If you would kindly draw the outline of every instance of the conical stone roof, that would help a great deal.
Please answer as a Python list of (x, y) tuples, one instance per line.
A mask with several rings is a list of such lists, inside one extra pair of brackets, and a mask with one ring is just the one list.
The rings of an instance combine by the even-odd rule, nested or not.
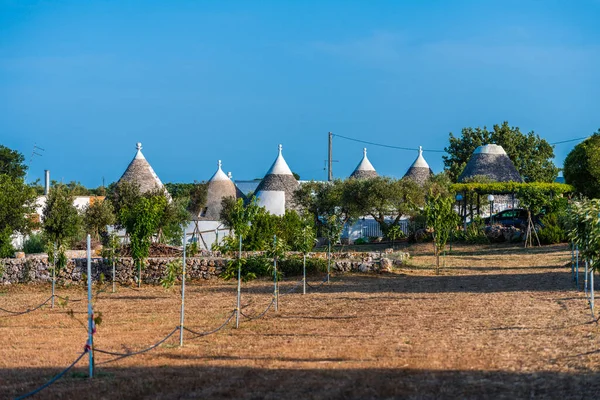
[(258, 199), (258, 204), (265, 207), (271, 214), (279, 215), (283, 215), (287, 209), (294, 209), (293, 195), (299, 185), (298, 181), (294, 177), (282, 154), (282, 145), (279, 145), (279, 153), (275, 161), (265, 176), (256, 189), (256, 196)]
[(243, 194), (229, 177), (223, 172), (221, 160), (218, 160), (218, 169), (208, 182), (207, 187), (207, 197), (205, 206), (198, 216), (199, 220), (219, 221), (222, 208), (222, 199), (226, 197), (240, 198), (244, 198)]
[(367, 156), (367, 150), (365, 147), (363, 150), (363, 157), (361, 161), (353, 172), (350, 177), (358, 179), (369, 178), (377, 177), (378, 175), (375, 169), (369, 160)]
[(522, 178), (515, 167), (512, 161), (508, 156), (502, 146), (495, 144), (486, 144), (488, 145), (479, 146), (474, 152), (458, 179), (459, 182), (463, 182), (467, 179), (479, 176), (485, 176), (496, 182), (507, 182), (511, 181), (518, 182), (523, 182)]
[(410, 179), (414, 181), (420, 185), (422, 185), (429, 179), (433, 172), (423, 156), (423, 151), (421, 146), (419, 146), (419, 151), (418, 156), (411, 166), (409, 168), (403, 177)]
[(153, 190), (157, 188), (163, 189), (167, 192), (163, 184), (151, 166), (142, 153), (142, 145), (139, 141), (136, 145), (136, 155), (127, 168), (121, 177), (118, 182), (131, 182), (136, 183), (139, 187), (142, 194)]

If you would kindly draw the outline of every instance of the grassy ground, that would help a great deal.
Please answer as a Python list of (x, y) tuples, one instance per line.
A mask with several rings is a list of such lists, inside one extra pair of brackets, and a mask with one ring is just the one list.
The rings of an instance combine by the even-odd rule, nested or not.
[[(183, 399), (202, 398), (361, 398), (593, 398), (600, 393), (600, 333), (581, 292), (575, 291), (566, 265), (571, 258), (564, 245), (528, 250), (512, 246), (455, 246), (439, 277), (432, 270), (434, 260), (430, 243), (408, 247), (413, 257), (409, 266), (392, 274), (378, 275), (349, 274), (335, 277), (331, 284), (303, 295), (298, 291), (280, 298), (278, 314), (271, 309), (262, 320), (243, 320), (238, 330), (231, 324), (217, 334), (196, 338), (186, 332), (184, 348), (178, 347), (178, 333), (162, 345), (145, 354), (110, 362), (114, 357), (97, 353), (97, 379), (87, 380), (87, 357), (61, 380), (41, 393), (37, 398), (137, 398)], [(85, 321), (86, 303), (70, 301), (65, 307), (46, 308), (18, 317), (0, 317), (0, 398), (11, 398), (38, 387), (80, 355), (86, 340)], [(95, 337), (95, 347), (119, 352), (136, 351), (159, 340), (179, 325), (180, 289), (166, 291), (160, 287), (143, 287), (141, 291), (120, 287), (116, 293), (104, 292), (96, 296), (95, 309), (103, 315)], [(186, 299), (186, 326), (202, 332), (218, 326), (229, 316), (235, 305), (235, 282), (211, 281), (190, 283)], [(1, 288), (0, 308), (23, 309), (45, 300), (49, 295), (49, 286), (16, 286)], [(263, 310), (272, 299), (272, 282), (264, 280), (243, 284), (243, 311), (249, 315)], [(58, 294), (77, 300), (86, 296), (80, 288), (58, 288)], [(297, 278), (282, 283), (281, 293), (293, 287)]]

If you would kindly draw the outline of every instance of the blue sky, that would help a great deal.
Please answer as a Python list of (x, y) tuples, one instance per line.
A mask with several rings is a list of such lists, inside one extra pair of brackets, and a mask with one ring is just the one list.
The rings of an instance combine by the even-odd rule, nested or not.
[[(533, 130), (551, 142), (589, 135), (600, 128), (600, 24), (600, 1), (292, 1), (0, 1), (0, 143), (23, 152), (28, 161), (34, 144), (45, 149), (42, 157), (33, 157), (29, 179), (42, 178), (44, 169), (50, 169), (54, 180), (76, 180), (93, 187), (117, 180), (135, 154), (135, 142), (142, 141), (145, 155), (164, 182), (188, 182), (210, 178), (219, 158), (236, 179), (262, 178), (276, 156), (278, 143), (282, 143), (288, 165), (304, 179), (324, 179), (328, 131), (350, 137), (411, 148), (444, 149), (450, 132), (458, 133), (465, 126), (489, 126), (506, 120), (526, 131)], [(402, 177), (417, 153), (368, 146), (371, 161), (380, 174)], [(363, 145), (334, 137), (334, 176), (346, 177), (361, 159)], [(440, 153), (424, 153), (435, 173), (443, 167)], [(556, 146), (556, 161), (559, 166), (575, 143)]]

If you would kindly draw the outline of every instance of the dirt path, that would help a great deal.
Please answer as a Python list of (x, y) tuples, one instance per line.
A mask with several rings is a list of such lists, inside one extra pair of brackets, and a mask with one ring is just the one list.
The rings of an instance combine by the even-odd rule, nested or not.
[[(329, 398), (579, 398), (600, 394), (600, 329), (593, 321), (582, 293), (574, 290), (566, 264), (571, 256), (560, 246), (528, 251), (512, 247), (456, 247), (441, 276), (434, 276), (430, 267), (433, 258), (427, 245), (418, 245), (409, 249), (414, 256), (410, 267), (387, 275), (347, 275), (336, 277), (331, 285), (303, 296), (297, 291), (280, 299), (279, 313), (270, 310), (262, 320), (244, 321), (236, 331), (231, 324), (217, 334), (194, 339), (187, 332), (184, 348), (177, 347), (178, 335), (146, 354), (103, 364), (115, 357), (97, 353), (97, 378), (90, 382), (85, 379), (87, 360), (37, 398)], [(69, 302), (65, 308), (45, 309), (14, 318), (0, 318), (0, 398), (10, 398), (37, 387), (78, 356), (87, 336), (79, 321), (85, 322), (85, 302)], [(120, 287), (117, 294), (100, 293), (95, 308), (104, 316), (96, 335), (96, 347), (121, 352), (138, 350), (159, 340), (176, 327), (179, 320), (179, 293), (149, 286), (137, 291)], [(197, 331), (211, 330), (227, 318), (235, 304), (235, 282), (209, 281), (188, 286), (186, 325)], [(24, 308), (48, 297), (48, 287), (7, 287), (0, 297), (0, 307)], [(272, 299), (272, 283), (266, 280), (244, 284), (243, 309), (248, 315), (262, 311)], [(75, 299), (85, 297), (81, 289), (60, 289), (60, 294)], [(282, 293), (293, 286), (292, 278), (281, 286)]]

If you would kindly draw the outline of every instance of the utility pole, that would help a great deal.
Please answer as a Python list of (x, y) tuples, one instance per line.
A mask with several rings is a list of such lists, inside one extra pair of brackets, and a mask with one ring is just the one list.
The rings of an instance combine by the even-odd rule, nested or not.
[(333, 181), (332, 164), (332, 140), (333, 136), (332, 132), (329, 132), (328, 135), (328, 181)]

